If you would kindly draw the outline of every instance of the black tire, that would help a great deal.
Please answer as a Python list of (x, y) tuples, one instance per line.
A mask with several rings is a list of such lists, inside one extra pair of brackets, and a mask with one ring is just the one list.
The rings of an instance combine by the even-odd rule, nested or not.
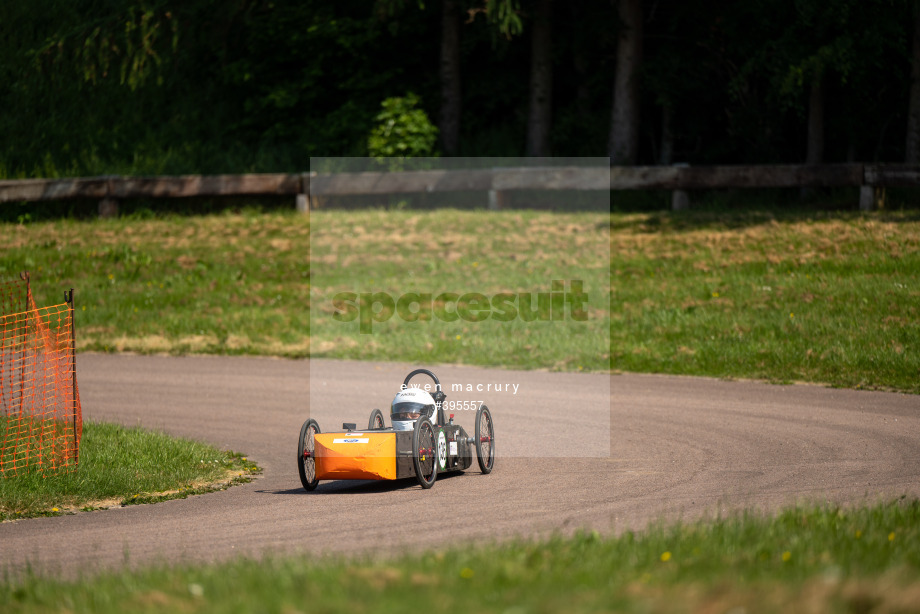
[(303, 425), (300, 432), (298, 454), (298, 468), (301, 481), (304, 488), (308, 491), (313, 491), (317, 486), (319, 481), (316, 477), (315, 468), (315, 458), (313, 455), (315, 451), (315, 446), (314, 435), (321, 432), (317, 422), (313, 419), (308, 419)]
[(375, 409), (371, 413), (368, 426), (368, 430), (378, 430), (386, 428), (383, 414), (380, 409)]
[(476, 413), (475, 438), (476, 451), (478, 463), (483, 474), (487, 474), (491, 472), (494, 467), (495, 456), (494, 439), (494, 427), (489, 409), (483, 404)]
[(428, 420), (421, 418), (416, 421), (413, 437), (413, 463), (417, 479), (423, 489), (429, 489), (435, 482), (437, 475), (437, 454), (435, 438), (432, 425)]

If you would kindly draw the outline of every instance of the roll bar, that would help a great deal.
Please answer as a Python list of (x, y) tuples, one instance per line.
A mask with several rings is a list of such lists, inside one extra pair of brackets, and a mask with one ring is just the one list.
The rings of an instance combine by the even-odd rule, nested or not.
[(403, 383), (403, 388), (407, 388), (411, 379), (416, 375), (423, 374), (428, 376), (434, 381), (435, 387), (435, 393), (431, 396), (435, 399), (437, 414), (437, 424), (441, 426), (445, 425), (446, 421), (444, 416), (443, 403), (446, 397), (439, 380), (433, 372), (427, 369), (420, 368), (414, 370), (407, 375)]

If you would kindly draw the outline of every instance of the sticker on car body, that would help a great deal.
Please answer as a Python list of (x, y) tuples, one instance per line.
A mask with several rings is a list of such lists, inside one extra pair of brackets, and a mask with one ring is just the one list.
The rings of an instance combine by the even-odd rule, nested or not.
[(447, 446), (446, 439), (445, 435), (443, 431), (439, 431), (438, 440), (438, 458), (439, 464), (442, 469), (446, 468), (447, 452)]

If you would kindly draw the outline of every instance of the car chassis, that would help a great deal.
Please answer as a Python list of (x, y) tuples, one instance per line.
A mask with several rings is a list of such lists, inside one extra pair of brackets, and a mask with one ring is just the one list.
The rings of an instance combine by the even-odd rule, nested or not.
[(388, 480), (415, 477), (423, 489), (431, 488), (439, 473), (462, 471), (471, 467), (474, 447), (479, 466), (483, 474), (491, 473), (495, 462), (494, 429), (491, 414), (486, 405), (481, 405), (476, 412), (474, 437), (469, 437), (463, 427), (453, 423), (453, 413), (445, 420), (443, 405), (446, 396), (436, 375), (428, 369), (417, 369), (407, 374), (402, 387), (408, 389), (411, 378), (420, 374), (428, 375), (434, 382), (435, 391), (432, 395), (435, 401), (434, 421), (419, 417), (412, 431), (399, 431), (385, 425), (383, 414), (378, 408), (372, 411), (367, 429), (358, 430), (355, 423), (343, 423), (344, 431), (322, 433), (317, 422), (311, 418), (304, 423), (300, 431), (298, 453), (298, 470), (303, 487), (308, 491), (314, 491), (321, 479)]

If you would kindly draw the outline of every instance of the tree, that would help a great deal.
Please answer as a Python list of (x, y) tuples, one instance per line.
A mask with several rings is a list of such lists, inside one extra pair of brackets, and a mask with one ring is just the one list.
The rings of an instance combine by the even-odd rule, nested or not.
[[(874, 151), (872, 157), (878, 159), (881, 155), (886, 130), (897, 113), (879, 112), (880, 102), (904, 80), (899, 74), (903, 69), (904, 14), (905, 2), (898, 0), (789, 0), (774, 15), (763, 19), (771, 23), (772, 33), (765, 29), (756, 36), (769, 42), (765, 53), (751, 53), (744, 70), (749, 78), (767, 79), (770, 85), (769, 95), (795, 120), (799, 130), (798, 143), (805, 146), (804, 158), (807, 163), (825, 163), (829, 152), (845, 152), (848, 159), (866, 156), (870, 145)], [(784, 159), (803, 159), (800, 148), (797, 156), (786, 154)], [(838, 141), (832, 149), (825, 142), (832, 138)], [(835, 129), (829, 129), (829, 123), (836, 122)]]
[(908, 120), (906, 140), (905, 162), (912, 164), (920, 163), (920, 6), (915, 0), (912, 4), (912, 15), (913, 37), (911, 51), (911, 75)]
[[(717, 25), (721, 19), (719, 8), (703, 0), (683, 0), (656, 3), (644, 26), (646, 42), (642, 51), (641, 86), (646, 108), (654, 106), (660, 121), (657, 138), (652, 140), (654, 159), (658, 164), (669, 165), (675, 161), (675, 154), (679, 160), (687, 160), (688, 152), (685, 145), (681, 150), (680, 138), (692, 136), (690, 127), (700, 123), (695, 116), (697, 109), (708, 107), (712, 97), (712, 84), (717, 83), (721, 57), (711, 51), (721, 46), (712, 42), (718, 35)], [(652, 121), (646, 121), (646, 133), (652, 133)]]
[(553, 59), (552, 54), (552, 17), (553, 5), (552, 0), (536, 0), (532, 27), (530, 79), (530, 91), (526, 148), (526, 155), (536, 157), (548, 157), (550, 153), (550, 141), (552, 122)]
[(608, 145), (608, 154), (613, 164), (634, 165), (637, 159), (639, 140), (640, 93), (639, 70), (642, 61), (643, 47), (643, 14), (641, 0), (619, 0), (618, 4), (619, 30), (610, 129)]
[(462, 104), (461, 83), (460, 46), (461, 26), (458, 0), (443, 0), (442, 5), (440, 69), (441, 103), (438, 124), (442, 150), (447, 156), (456, 156), (459, 151)]
[[(440, 107), (438, 115), (439, 142), (442, 150), (447, 156), (455, 156), (459, 152), (462, 109), (462, 86), (460, 48), (461, 34), (461, 21), (460, 2), (456, 0), (441, 0), (439, 73), (440, 89)], [(421, 0), (376, 0), (376, 12), (380, 18), (396, 26), (396, 19), (403, 10), (413, 3), (420, 11), (425, 9), (425, 3)]]
[(824, 127), (825, 103), (823, 75), (819, 72), (812, 77), (808, 106), (806, 164), (821, 164), (824, 160)]
[[(552, 34), (553, 0), (534, 0), (529, 6), (532, 10), (530, 71), (527, 131), (525, 151), (528, 156), (545, 157), (550, 155), (550, 141), (552, 126), (553, 48)], [(489, 20), (497, 27), (499, 32), (508, 38), (521, 34), (523, 29), (522, 11), (518, 0), (487, 0), (486, 13)]]

